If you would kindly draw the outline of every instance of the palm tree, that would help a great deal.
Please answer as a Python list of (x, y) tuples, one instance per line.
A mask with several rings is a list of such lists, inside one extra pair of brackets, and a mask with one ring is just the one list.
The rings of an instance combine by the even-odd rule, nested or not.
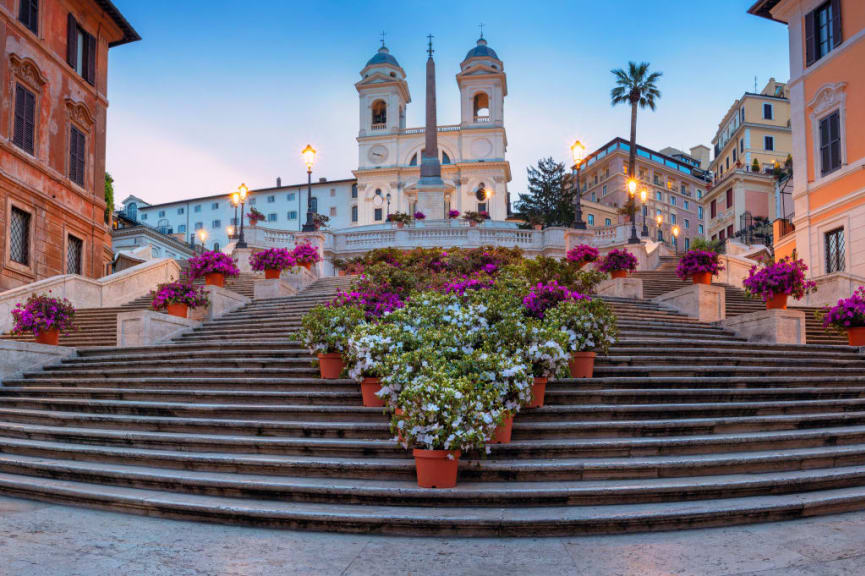
[[(656, 99), (661, 99), (661, 93), (658, 89), (656, 83), (661, 76), (662, 72), (655, 72), (649, 73), (649, 62), (643, 62), (639, 64), (632, 61), (628, 65), (628, 70), (616, 69), (611, 71), (615, 78), (616, 85), (611, 91), (611, 104), (614, 106), (618, 104), (627, 103), (631, 104), (631, 118), (628, 175), (629, 179), (635, 177), (636, 147), (636, 128), (638, 107), (654, 110), (656, 105)], [(634, 198), (628, 197), (625, 207), (631, 217), (632, 229), (632, 236), (631, 241), (639, 241), (636, 237), (635, 219), (636, 205)]]

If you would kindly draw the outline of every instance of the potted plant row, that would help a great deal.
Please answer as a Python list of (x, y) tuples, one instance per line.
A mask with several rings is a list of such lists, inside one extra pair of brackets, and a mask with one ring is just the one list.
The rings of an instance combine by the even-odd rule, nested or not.
[(11, 312), (14, 322), (11, 332), (17, 334), (32, 333), (37, 343), (48, 345), (58, 345), (61, 331), (64, 335), (74, 329), (75, 309), (68, 299), (52, 297), (49, 290), (48, 294), (38, 295), (32, 293), (24, 303), (17, 303), (15, 307)]
[(624, 278), (637, 269), (638, 261), (636, 257), (625, 249), (613, 249), (603, 258), (598, 268), (603, 272), (609, 273), (612, 278)]
[(165, 310), (166, 314), (182, 318), (187, 318), (189, 309), (195, 309), (201, 307), (206, 307), (209, 303), (208, 294), (203, 290), (184, 282), (173, 282), (160, 285), (152, 294), (153, 298), (151, 304), (152, 309), (158, 311)]
[(865, 347), (865, 287), (860, 287), (848, 298), (840, 299), (835, 306), (825, 309), (822, 314), (823, 327), (827, 329), (831, 328), (841, 332), (847, 332), (849, 346)]
[(387, 221), (395, 224), (397, 228), (404, 228), (404, 226), (412, 221), (412, 217), (410, 214), (398, 211), (393, 213), (392, 213), (387, 216)]
[(777, 262), (773, 262), (762, 266), (753, 266), (749, 271), (748, 277), (742, 282), (748, 296), (761, 298), (767, 309), (787, 309), (788, 296), (798, 300), (807, 294), (816, 291), (816, 284), (805, 277), (808, 268), (802, 259), (795, 260), (787, 257)]
[(490, 219), (490, 214), (486, 211), (467, 211), (463, 214), (462, 218), (468, 222), (471, 227), (474, 227)]
[(715, 252), (704, 250), (691, 250), (686, 252), (679, 262), (676, 271), (677, 276), (683, 280), (690, 278), (693, 284), (699, 284), (710, 285), (713, 276), (724, 270), (724, 266), (721, 264), (719, 255)]
[(271, 248), (269, 249), (257, 252), (251, 255), (249, 260), (250, 266), (253, 271), (264, 271), (266, 279), (278, 279), (282, 271), (293, 267), (297, 264), (291, 250), (284, 248)]
[(206, 251), (189, 259), (188, 262), (190, 277), (193, 279), (204, 278), (206, 285), (224, 287), (226, 276), (230, 277), (234, 277), (238, 276), (240, 272), (235, 262), (232, 257), (224, 253), (216, 251)]

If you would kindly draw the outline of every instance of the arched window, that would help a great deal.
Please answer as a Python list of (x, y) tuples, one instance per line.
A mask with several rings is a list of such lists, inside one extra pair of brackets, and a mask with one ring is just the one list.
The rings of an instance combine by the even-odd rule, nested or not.
[(476, 120), (483, 119), (481, 118), (488, 120), (490, 115), (489, 104), (489, 98), (487, 94), (483, 92), (479, 92), (474, 96), (473, 107), (474, 116)]
[(416, 152), (411, 158), (410, 163), (409, 161), (409, 166), (417, 166), (418, 160), (418, 155)]
[(447, 153), (443, 151), (442, 154), (442, 159), (441, 163), (444, 164), (450, 164), (451, 160)]
[(387, 110), (386, 103), (382, 100), (376, 100), (372, 105), (372, 122), (373, 126), (380, 125), (385, 125), (387, 122)]
[(217, 252), (220, 250), (220, 246), (219, 242), (214, 242), (212, 250)]
[(127, 217), (135, 222), (137, 219), (137, 204), (133, 202), (128, 204), (126, 208)]

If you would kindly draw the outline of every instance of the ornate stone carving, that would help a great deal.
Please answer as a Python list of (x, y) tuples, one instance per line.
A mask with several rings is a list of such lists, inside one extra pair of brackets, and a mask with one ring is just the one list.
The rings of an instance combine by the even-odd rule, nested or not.
[(502, 176), (496, 176), (493, 178), (496, 183), (503, 183), (505, 180), (506, 179)]
[(67, 117), (73, 122), (83, 127), (88, 131), (89, 131), (94, 122), (94, 118), (85, 104), (68, 98), (66, 100), (66, 109)]
[(819, 116), (843, 102), (847, 83), (845, 82), (839, 82), (825, 85), (818, 90), (814, 98), (808, 103), (808, 107), (814, 116)]
[(38, 92), (47, 83), (47, 79), (42, 73), (34, 61), (28, 58), (23, 58), (13, 53), (10, 57), (10, 63), (13, 77), (17, 78)]

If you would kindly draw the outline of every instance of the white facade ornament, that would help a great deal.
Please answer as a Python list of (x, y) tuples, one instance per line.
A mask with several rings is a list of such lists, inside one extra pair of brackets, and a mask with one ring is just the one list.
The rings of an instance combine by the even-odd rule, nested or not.
[(830, 111), (845, 102), (846, 98), (846, 92), (847, 82), (839, 82), (825, 85), (818, 90), (814, 98), (808, 103), (808, 107), (812, 115), (817, 116), (823, 116), (825, 112)]

